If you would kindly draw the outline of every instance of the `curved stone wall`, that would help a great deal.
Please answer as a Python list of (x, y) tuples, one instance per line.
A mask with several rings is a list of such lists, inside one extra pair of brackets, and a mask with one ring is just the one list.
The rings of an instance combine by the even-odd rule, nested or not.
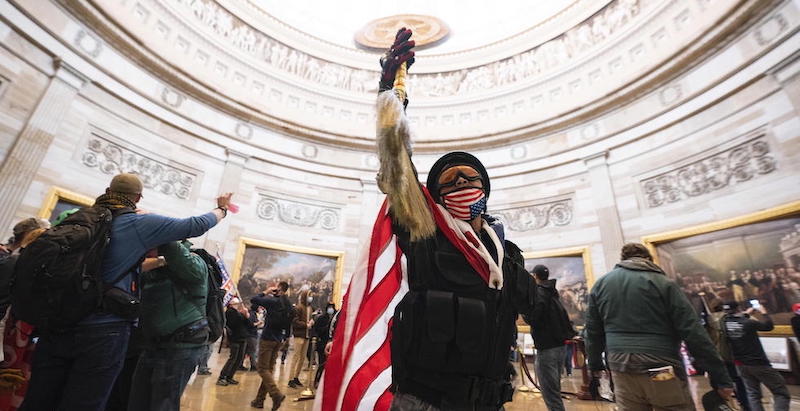
[[(206, 211), (219, 191), (235, 191), (242, 211), (199, 242), (222, 251), (231, 267), (239, 237), (345, 252), (345, 277), (353, 271), (359, 246), (367, 236), (382, 197), (373, 183), (378, 161), (371, 148), (373, 135), (372, 91), (326, 86), (249, 57), (197, 21), (188, 1), (99, 1), (91, 3), (63, 0), (22, 2), (0, 1), (0, 222), (6, 234), (15, 220), (37, 213), (52, 186), (92, 197), (101, 192), (114, 172), (135, 170), (147, 177), (148, 190), (142, 207), (176, 217)], [(422, 175), (445, 150), (468, 148), (485, 162), (494, 181), (490, 209), (506, 220), (509, 237), (527, 251), (590, 246), (595, 273), (602, 273), (616, 261), (620, 244), (652, 234), (741, 215), (795, 201), (800, 197), (800, 84), (798, 55), (800, 8), (791, 1), (732, 1), (722, 5), (693, 0), (618, 1), (559, 38), (564, 48), (599, 17), (622, 21), (600, 42), (544, 71), (497, 86), (498, 71), (527, 65), (524, 57), (504, 57), (466, 72), (489, 71), (489, 83), (469, 92), (434, 97), (428, 84), (408, 108), (419, 138), (414, 159)], [(549, 42), (525, 51), (535, 57)], [(304, 73), (325, 76), (306, 67)]]

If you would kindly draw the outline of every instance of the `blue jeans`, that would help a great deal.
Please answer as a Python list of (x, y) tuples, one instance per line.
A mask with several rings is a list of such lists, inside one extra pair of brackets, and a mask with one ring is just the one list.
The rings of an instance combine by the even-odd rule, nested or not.
[(128, 406), (128, 410), (145, 411), (171, 411), (180, 409), (180, 399), (192, 373), (197, 365), (205, 346), (200, 346), (189, 348), (151, 348), (145, 349), (140, 358), (134, 376)]
[(44, 335), (40, 338), (32, 361), (31, 378), (21, 411), (40, 411), (65, 410), (100, 411), (104, 410), (114, 382), (122, 367), (130, 335), (131, 325), (127, 323), (111, 323), (86, 326), (80, 326), (65, 333)]
[(208, 361), (211, 355), (211, 344), (209, 343), (203, 346), (198, 360), (198, 364), (197, 368), (198, 372), (205, 371), (209, 371), (210, 369), (208, 366)]
[(535, 365), (535, 370), (539, 383), (542, 395), (548, 410), (551, 411), (563, 411), (565, 410), (561, 396), (561, 390), (560, 373), (565, 355), (565, 349), (563, 345), (558, 347), (541, 350), (537, 350), (537, 355)]

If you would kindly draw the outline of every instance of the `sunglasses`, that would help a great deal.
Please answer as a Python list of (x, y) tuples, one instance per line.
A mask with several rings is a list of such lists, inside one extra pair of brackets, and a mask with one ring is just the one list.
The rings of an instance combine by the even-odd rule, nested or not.
[(441, 174), (438, 180), (440, 188), (454, 186), (461, 177), (467, 181), (472, 182), (481, 180), (481, 175), (474, 168), (467, 166), (455, 166), (447, 169)]

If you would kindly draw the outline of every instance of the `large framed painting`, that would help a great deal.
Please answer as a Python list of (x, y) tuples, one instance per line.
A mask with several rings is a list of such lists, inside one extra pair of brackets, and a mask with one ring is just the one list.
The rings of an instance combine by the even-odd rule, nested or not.
[(52, 223), (62, 212), (71, 209), (91, 206), (94, 202), (93, 198), (80, 194), (71, 191), (60, 187), (52, 187), (49, 191), (41, 208), (37, 216), (48, 220)]
[(751, 300), (757, 300), (772, 316), (777, 328), (769, 334), (790, 335), (791, 304), (800, 302), (800, 201), (786, 205), (731, 219), (661, 234), (644, 237), (642, 242), (649, 247), (656, 261), (681, 287), (697, 310), (714, 310), (721, 304), (728, 301), (736, 301), (745, 307), (749, 306)]
[(312, 308), (323, 310), (328, 302), (334, 302), (338, 308), (341, 304), (341, 285), (344, 252), (313, 249), (269, 242), (248, 238), (240, 238), (234, 267), (233, 278), (236, 284), (241, 298), (246, 301), (269, 286), (284, 280), (289, 283), (289, 298), (294, 303), (299, 292), (304, 286), (310, 288), (314, 296)]
[[(585, 312), (588, 300), (588, 292), (594, 281), (591, 265), (590, 251), (588, 247), (580, 247), (564, 249), (529, 252), (523, 253), (525, 268), (532, 276), (532, 271), (535, 266), (540, 264), (548, 267), (551, 279), (556, 279), (556, 287), (559, 292), (561, 300), (571, 319), (576, 328), (581, 328), (585, 322)], [(529, 332), (530, 328), (520, 317), (518, 323), (519, 332)]]

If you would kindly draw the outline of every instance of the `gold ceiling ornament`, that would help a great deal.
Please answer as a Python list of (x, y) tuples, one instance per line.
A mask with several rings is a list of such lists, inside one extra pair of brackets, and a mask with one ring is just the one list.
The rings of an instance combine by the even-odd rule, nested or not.
[(441, 20), (432, 16), (409, 14), (403, 14), (379, 18), (368, 23), (355, 34), (355, 43), (362, 48), (384, 50), (393, 44), (396, 33), (400, 28), (405, 27), (412, 30), (414, 34), (412, 38), (416, 43), (417, 49), (435, 45), (446, 39), (450, 32), (448, 26)]

